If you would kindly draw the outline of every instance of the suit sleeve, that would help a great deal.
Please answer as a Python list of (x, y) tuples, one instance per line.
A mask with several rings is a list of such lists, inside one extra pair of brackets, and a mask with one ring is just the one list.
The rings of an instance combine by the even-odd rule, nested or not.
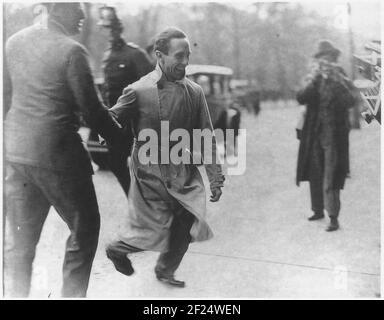
[(306, 85), (300, 90), (298, 92), (296, 96), (297, 100), (300, 104), (307, 105), (311, 105), (317, 97), (318, 93), (317, 90), (317, 86), (318, 82), (320, 79), (320, 75), (319, 75), (309, 81), (308, 81)]
[(360, 94), (358, 90), (354, 85), (352, 81), (348, 78), (344, 70), (340, 68), (341, 69), (341, 73), (343, 77), (340, 80), (338, 86), (336, 86), (335, 95), (340, 102), (348, 109), (352, 108), (357, 104), (361, 102), (361, 99)]
[(113, 144), (119, 142), (122, 137), (122, 132), (118, 125), (114, 120), (112, 116), (108, 113), (108, 109), (103, 105), (99, 98), (94, 82), (88, 58), (88, 52), (82, 47), (77, 45), (71, 52), (68, 58), (67, 72), (67, 80), (77, 105), (79, 108), (85, 122), (92, 129), (99, 133), (108, 143)]
[[(203, 162), (205, 167), (210, 184), (211, 189), (217, 187), (223, 187), (223, 185), (225, 178), (222, 172), (222, 168), (219, 162), (217, 151), (216, 140), (208, 106), (202, 89), (200, 87), (198, 100), (199, 102), (199, 107), (198, 128), (202, 130), (208, 129), (212, 134), (212, 149), (208, 151), (208, 157), (203, 158)], [(204, 156), (204, 138), (201, 144), (201, 153)]]

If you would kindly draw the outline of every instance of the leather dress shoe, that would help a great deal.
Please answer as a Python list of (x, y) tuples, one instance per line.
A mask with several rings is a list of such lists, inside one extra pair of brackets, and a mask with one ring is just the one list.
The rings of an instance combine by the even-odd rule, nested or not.
[(173, 277), (175, 276), (171, 276), (160, 274), (156, 274), (157, 279), (162, 282), (171, 286), (182, 288), (185, 287), (185, 282), (183, 281), (177, 280)]
[(108, 248), (106, 250), (106, 254), (108, 258), (112, 261), (117, 271), (127, 276), (129, 276), (133, 274), (134, 273), (134, 269), (133, 268), (130, 260), (126, 255), (118, 253)]
[(337, 219), (335, 218), (331, 218), (331, 219), (330, 223), (326, 229), (327, 232), (337, 231), (335, 230), (339, 229), (339, 224)]
[(310, 217), (308, 219), (309, 221), (313, 221), (322, 219), (324, 218), (324, 214), (322, 213), (315, 213)]

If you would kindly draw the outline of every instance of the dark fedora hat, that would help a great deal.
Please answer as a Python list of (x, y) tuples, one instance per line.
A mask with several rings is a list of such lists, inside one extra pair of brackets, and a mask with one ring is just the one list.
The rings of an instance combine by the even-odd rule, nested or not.
[(337, 57), (342, 52), (332, 44), (333, 43), (327, 40), (320, 40), (318, 44), (318, 48), (317, 52), (313, 55), (315, 58), (318, 58), (322, 56), (331, 54)]

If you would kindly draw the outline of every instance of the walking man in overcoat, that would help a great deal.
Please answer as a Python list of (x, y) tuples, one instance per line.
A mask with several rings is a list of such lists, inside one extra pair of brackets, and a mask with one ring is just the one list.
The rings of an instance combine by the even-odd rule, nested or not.
[[(172, 156), (169, 162), (143, 163), (140, 157), (140, 149), (144, 143), (138, 139), (140, 132), (146, 129), (153, 129), (162, 142), (166, 140), (172, 147), (176, 142), (169, 141), (169, 135), (164, 135), (161, 128), (167, 123), (170, 132), (176, 129), (185, 129), (191, 138), (193, 129), (206, 129), (212, 132), (213, 130), (208, 109), (202, 88), (198, 85), (185, 77), (185, 69), (189, 61), (190, 45), (186, 34), (177, 28), (167, 28), (156, 37), (155, 46), (157, 65), (155, 70), (135, 83), (127, 87), (115, 106), (111, 109), (118, 121), (124, 123), (125, 119), (134, 116), (135, 141), (132, 156), (132, 183), (129, 193), (127, 227), (117, 240), (108, 245), (106, 252), (118, 271), (126, 275), (131, 275), (134, 271), (127, 254), (144, 250), (160, 251), (155, 271), (158, 280), (176, 287), (184, 287), (185, 283), (175, 279), (174, 275), (191, 241), (203, 241), (212, 237), (212, 231), (205, 220), (206, 210), (206, 195), (202, 178), (196, 165), (192, 164), (172, 162)], [(224, 179), (221, 167), (217, 160), (215, 138), (212, 142), (212, 163), (204, 162), (209, 179), (211, 192), (211, 202), (219, 201)], [(159, 146), (159, 153), (169, 155), (169, 149)]]
[(322, 219), (326, 210), (330, 218), (330, 223), (325, 231), (336, 231), (339, 227), (338, 219), (340, 208), (340, 190), (344, 188), (345, 180), (349, 173), (349, 110), (354, 104), (353, 85), (337, 62), (340, 52), (330, 41), (324, 40), (319, 42), (317, 51), (315, 55), (315, 66), (308, 78), (305, 87), (297, 93), (297, 99), (300, 104), (306, 105), (304, 125), (300, 134), (300, 143), (297, 170), (297, 186), (302, 181), (309, 181), (313, 215), (308, 219), (312, 221)]
[[(121, 95), (124, 88), (136, 81), (154, 69), (145, 51), (133, 43), (128, 43), (122, 38), (123, 26), (116, 13), (115, 8), (106, 6), (100, 8), (100, 20), (98, 24), (109, 32), (109, 41), (110, 45), (104, 54), (102, 68), (104, 75), (104, 98), (108, 106), (111, 107), (116, 104), (117, 100)], [(110, 148), (108, 158), (109, 165), (111, 170), (117, 178), (127, 196), (130, 184), (130, 175), (127, 161), (131, 151), (133, 140), (132, 128), (127, 123), (123, 129), (125, 138), (120, 145)]]
[(9, 101), (4, 127), (5, 141), (6, 176), (5, 180), (7, 231), (4, 256), (5, 262), (4, 288), (6, 296), (17, 297), (27, 297), (30, 291), (33, 260), (41, 232), (51, 206), (55, 208), (70, 230), (70, 235), (67, 241), (63, 269), (62, 297), (84, 297), (87, 290), (92, 264), (97, 247), (100, 221), (98, 205), (92, 179), (92, 166), (79, 134), (80, 117), (110, 143), (117, 143), (122, 136), (120, 129), (98, 98), (89, 64), (87, 49), (69, 37), (79, 33), (84, 14), (80, 3), (46, 3), (47, 23), (40, 23), (24, 29), (10, 37), (6, 44), (6, 75), (4, 83), (4, 101)]

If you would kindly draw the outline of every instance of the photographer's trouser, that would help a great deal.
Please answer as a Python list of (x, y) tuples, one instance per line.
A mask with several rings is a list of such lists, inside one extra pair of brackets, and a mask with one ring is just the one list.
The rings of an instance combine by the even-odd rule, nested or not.
[(94, 188), (91, 176), (71, 176), (45, 169), (20, 164), (8, 163), (5, 183), (6, 193), (6, 206), (7, 230), (5, 256), (4, 284), (6, 296), (15, 297), (25, 297), (29, 294), (31, 283), (32, 266), (38, 241), (50, 207), (53, 206), (70, 229), (70, 235), (67, 241), (63, 269), (63, 276), (62, 297), (85, 297), (92, 265), (97, 246), (100, 223), (99, 211)]
[(324, 143), (320, 138), (315, 138), (312, 148), (310, 166), (310, 187), (312, 211), (316, 213), (323, 213), (324, 207), (330, 217), (338, 218), (341, 204), (340, 203), (340, 189), (334, 189), (332, 185), (333, 181), (335, 164), (337, 160), (334, 148), (328, 143)]

